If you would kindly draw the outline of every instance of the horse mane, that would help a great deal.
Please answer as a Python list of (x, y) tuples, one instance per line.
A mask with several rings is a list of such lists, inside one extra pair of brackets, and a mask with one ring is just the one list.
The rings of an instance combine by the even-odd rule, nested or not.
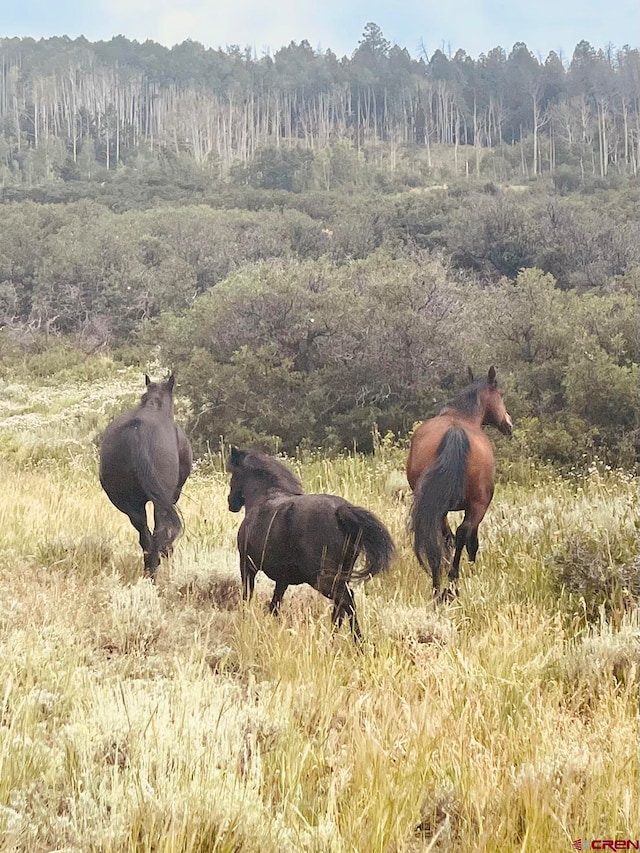
[(247, 452), (242, 464), (247, 469), (267, 480), (269, 487), (291, 495), (300, 495), (305, 493), (300, 480), (290, 470), (286, 465), (276, 458), (260, 452), (253, 451)]
[(488, 378), (485, 376), (475, 380), (469, 385), (459, 394), (448, 402), (441, 410), (439, 414), (442, 414), (452, 409), (463, 415), (474, 415), (478, 409), (479, 401), (479, 392), (488, 386)]

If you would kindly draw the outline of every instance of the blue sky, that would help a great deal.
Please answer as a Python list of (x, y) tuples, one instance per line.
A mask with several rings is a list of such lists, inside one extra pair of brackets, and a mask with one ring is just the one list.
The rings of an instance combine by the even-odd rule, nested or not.
[(412, 56), (420, 56), (423, 47), (429, 57), (438, 48), (453, 52), (461, 48), (474, 57), (499, 45), (509, 51), (515, 42), (524, 41), (532, 52), (544, 58), (552, 49), (570, 59), (576, 44), (584, 38), (595, 47), (637, 45), (640, 41), (640, 5), (637, 0), (480, 0), (396, 0), (390, 3), (379, 0), (223, 0), (67, 0), (26, 0), (10, 3), (4, 0), (0, 17), (0, 37), (29, 36), (36, 38), (58, 35), (85, 36), (90, 40), (109, 39), (118, 33), (139, 41), (150, 39), (169, 46), (189, 38), (210, 47), (231, 45), (251, 46), (259, 56), (294, 41), (307, 39), (314, 48), (331, 49), (340, 56), (353, 53), (367, 21), (377, 22), (388, 40), (407, 48)]

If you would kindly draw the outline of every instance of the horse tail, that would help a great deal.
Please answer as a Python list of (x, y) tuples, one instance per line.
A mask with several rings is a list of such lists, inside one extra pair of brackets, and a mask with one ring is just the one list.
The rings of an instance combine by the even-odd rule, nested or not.
[(442, 519), (447, 513), (460, 505), (464, 497), (466, 464), (470, 446), (466, 433), (461, 427), (452, 427), (444, 434), (437, 451), (436, 461), (423, 471), (416, 486), (410, 521), (410, 526), (414, 536), (414, 550), (420, 564), (425, 568), (427, 561), (433, 572), (439, 570), (441, 558), (441, 541)]
[(338, 507), (336, 511), (337, 520), (341, 529), (349, 539), (350, 545), (357, 553), (364, 552), (366, 558), (364, 566), (358, 570), (352, 571), (349, 579), (360, 580), (388, 570), (395, 554), (395, 547), (392, 539), (387, 529), (375, 515), (366, 509), (348, 504), (343, 504)]
[(173, 501), (174, 494), (162, 481), (158, 473), (148, 442), (141, 441), (139, 428), (132, 431), (135, 437), (133, 446), (134, 456), (135, 473), (142, 488), (151, 502), (161, 510), (166, 522), (166, 536), (169, 544), (182, 534), (184, 527), (181, 517), (176, 508)]

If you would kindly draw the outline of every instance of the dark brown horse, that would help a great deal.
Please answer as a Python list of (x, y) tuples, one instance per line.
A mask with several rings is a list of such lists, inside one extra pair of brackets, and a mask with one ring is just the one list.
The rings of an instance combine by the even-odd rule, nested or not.
[[(371, 512), (351, 504), (339, 497), (325, 494), (304, 494), (301, 483), (281, 461), (261, 453), (245, 452), (233, 447), (227, 469), (232, 474), (228, 501), (230, 510), (235, 513), (245, 506), (245, 516), (238, 532), (238, 544), (244, 600), (252, 597), (256, 573), (261, 570), (276, 583), (269, 610), (276, 614), (286, 589), (291, 584), (307, 583), (333, 601), (332, 622), (339, 624), (348, 615), (354, 639), (361, 638), (350, 581), (375, 575), (389, 567), (394, 554), (394, 545), (386, 528)], [(362, 568), (355, 569), (354, 564), (362, 551), (367, 560)]]
[[(506, 435), (512, 433), (512, 422), (504, 404), (502, 392), (497, 384), (495, 367), (491, 366), (486, 377), (474, 381), (470, 370), (471, 384), (457, 397), (446, 405), (438, 415), (421, 424), (412, 436), (407, 468), (407, 476), (414, 495), (411, 517), (415, 554), (425, 569), (427, 561), (431, 569), (434, 598), (442, 600), (440, 567), (444, 547), (449, 553), (455, 542), (455, 550), (449, 573), (449, 579), (456, 595), (461, 553), (465, 546), (470, 559), (474, 562), (479, 548), (477, 529), (492, 499), (494, 488), (494, 456), (491, 443), (482, 429), (482, 425), (493, 425)], [(447, 512), (464, 510), (465, 515), (454, 536), (447, 521)]]
[[(145, 574), (153, 579), (161, 557), (169, 554), (174, 541), (184, 528), (175, 506), (192, 466), (192, 453), (190, 444), (183, 430), (175, 424), (173, 401), (174, 375), (170, 376), (166, 382), (154, 383), (145, 374), (146, 390), (138, 407), (115, 418), (107, 427), (103, 436), (100, 454), (100, 482), (111, 502), (128, 517), (138, 532), (140, 544), (143, 550)], [(150, 532), (147, 522), (146, 505), (150, 501), (154, 505), (154, 533)]]

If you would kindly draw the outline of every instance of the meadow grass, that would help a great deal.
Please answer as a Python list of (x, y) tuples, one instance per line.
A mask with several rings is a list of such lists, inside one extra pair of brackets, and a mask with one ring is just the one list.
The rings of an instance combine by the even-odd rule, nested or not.
[(637, 698), (637, 610), (630, 590), (600, 601), (594, 613), (582, 595), (563, 581), (576, 536), (611, 570), (637, 559), (637, 481), (626, 474), (597, 470), (564, 478), (522, 462), (511, 478), (506, 466), (480, 534), (481, 551), (475, 567), (463, 559), (461, 595), (452, 606), (433, 607), (430, 578), (416, 566), (406, 528), (409, 504), (400, 449), (383, 445), (374, 457), (290, 459), (308, 490), (335, 492), (374, 511), (388, 526), (399, 548), (393, 572), (357, 588), (357, 607), (366, 641), (359, 652), (346, 630), (330, 632), (330, 604), (307, 586), (289, 589), (278, 620), (265, 613), (272, 585), (260, 576), (252, 604), (241, 604), (235, 534), (241, 517), (226, 510), (227, 477), (216, 454), (199, 464), (180, 501), (186, 530), (170, 563), (162, 563), (156, 586), (142, 578), (142, 557), (130, 522), (110, 505), (97, 480), (97, 440), (109, 417), (134, 399), (142, 378), (135, 372), (105, 368), (90, 386), (76, 380), (57, 385), (3, 384), (0, 400), (0, 851), (312, 851), (336, 853), (570, 850), (572, 838), (638, 838)]

